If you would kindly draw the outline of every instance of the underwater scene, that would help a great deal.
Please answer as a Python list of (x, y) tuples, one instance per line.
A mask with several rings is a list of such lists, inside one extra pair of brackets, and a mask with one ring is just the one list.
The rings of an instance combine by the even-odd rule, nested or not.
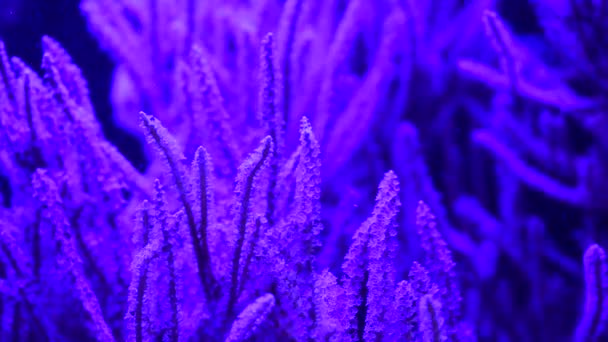
[(0, 0), (0, 342), (326, 342), (562, 342), (608, 342), (608, 15), (607, 0)]

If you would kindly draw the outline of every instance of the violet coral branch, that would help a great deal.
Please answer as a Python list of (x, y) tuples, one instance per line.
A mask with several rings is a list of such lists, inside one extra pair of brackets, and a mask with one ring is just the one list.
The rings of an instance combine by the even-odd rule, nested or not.
[(265, 173), (273, 156), (273, 142), (270, 136), (263, 139), (259, 147), (245, 160), (241, 166), (236, 180), (234, 210), (233, 211), (234, 215), (233, 244), (233, 254), (231, 262), (228, 289), (227, 318), (231, 317), (239, 295), (238, 290), (238, 286), (243, 273), (244, 260), (243, 249), (251, 243), (251, 235), (255, 230), (255, 213), (260, 209), (256, 210), (255, 203), (256, 194), (260, 191), (261, 186), (266, 183)]
[[(382, 108), (383, 103), (376, 101), (386, 94), (392, 81), (396, 79), (399, 65), (397, 61), (404, 58), (399, 40), (406, 27), (405, 14), (397, 7), (385, 21), (382, 26), (383, 38), (370, 68), (360, 86), (341, 112), (333, 108), (340, 102), (337, 92), (342, 89), (326, 89), (330, 87), (340, 87), (335, 83), (344, 76), (329, 74), (327, 79), (321, 84), (323, 93), (319, 98), (319, 108), (321, 117), (315, 117), (315, 128), (325, 155), (324, 174), (329, 177), (333, 176), (350, 158), (362, 142), (361, 138), (366, 136), (376, 121), (376, 115)], [(349, 39), (355, 39), (350, 35), (356, 35), (355, 27), (344, 26), (353, 32), (344, 32), (345, 37), (339, 37), (344, 40), (333, 43), (341, 47), (334, 52), (344, 54), (340, 49), (348, 47), (340, 44), (355, 44)], [(351, 1), (346, 15), (352, 15), (354, 20), (357, 11), (365, 11), (365, 5), (355, 1)], [(333, 63), (342, 60), (345, 56), (335, 56), (329, 55), (337, 60), (329, 60)], [(321, 127), (324, 122), (325, 126)]]
[[(320, 201), (321, 191), (321, 156), (320, 147), (315, 137), (310, 124), (307, 118), (303, 117), (301, 121), (300, 136), (300, 146), (299, 148), (300, 160), (295, 170), (295, 183), (296, 181), (294, 217), (300, 230), (299, 235), (301, 243), (305, 244), (301, 254), (305, 259), (315, 257), (319, 243), (317, 236), (323, 228), (321, 221), (321, 205)], [(308, 260), (305, 268), (308, 272), (312, 272), (312, 261)]]
[(137, 251), (134, 256), (131, 267), (131, 280), (129, 288), (128, 302), (125, 320), (127, 331), (127, 341), (132, 342), (141, 342), (153, 339), (154, 329), (152, 326), (153, 322), (150, 321), (153, 315), (151, 311), (153, 283), (150, 276), (150, 264), (158, 255), (159, 251), (158, 238), (154, 236), (155, 232), (152, 212), (148, 201), (146, 199), (139, 208), (134, 238)]
[(278, 28), (277, 59), (277, 63), (281, 71), (282, 77), (282, 104), (281, 112), (283, 115), (283, 121), (288, 128), (291, 120), (298, 120), (295, 118), (291, 117), (291, 105), (294, 101), (295, 94), (296, 80), (294, 73), (297, 66), (294, 62), (294, 48), (296, 40), (297, 30), (301, 23), (301, 19), (307, 0), (288, 0), (282, 12)]
[(422, 332), (420, 318), (420, 302), (422, 297), (430, 293), (437, 291), (437, 286), (432, 284), (427, 271), (419, 263), (414, 262), (409, 272), (408, 280), (400, 281), (395, 290), (395, 296), (391, 318), (392, 328), (390, 337), (396, 340), (400, 340), (415, 341), (419, 339)]
[(256, 330), (266, 319), (272, 310), (275, 304), (275, 300), (273, 294), (265, 294), (257, 299), (246, 307), (237, 317), (232, 326), (225, 341), (226, 342), (238, 342), (245, 341), (254, 334)]
[(314, 279), (316, 275), (315, 260), (320, 244), (318, 235), (323, 228), (321, 221), (321, 172), (320, 149), (307, 118), (303, 117), (301, 121), (300, 134), (300, 144), (298, 149), (299, 161), (294, 171), (295, 182), (294, 199), (293, 207), (283, 223), (278, 224), (278, 229), (283, 231), (274, 237), (282, 243), (274, 249), (279, 251), (277, 257), (284, 259), (288, 266), (296, 272), (286, 274), (279, 270), (278, 274), (280, 287), (284, 295), (279, 297), (280, 301), (284, 296), (288, 300), (291, 310), (297, 310), (297, 318), (295, 325), (294, 334), (298, 341), (308, 341), (316, 336), (319, 331), (321, 323), (317, 314)]
[(70, 225), (61, 206), (61, 202), (57, 187), (52, 179), (43, 170), (39, 170), (34, 174), (33, 183), (33, 188), (40, 203), (46, 207), (43, 213), (43, 219), (53, 224), (55, 229), (55, 246), (59, 265), (64, 273), (65, 272), (83, 308), (92, 322), (91, 334), (100, 342), (111, 342), (115, 341), (114, 337), (103, 316), (101, 308), (96, 296), (84, 274), (82, 261), (76, 249)]
[(581, 320), (576, 329), (574, 337), (574, 342), (600, 341), (601, 336), (605, 337), (606, 324), (608, 320), (608, 266), (605, 251), (598, 245), (595, 244), (588, 247), (583, 258), (586, 289), (584, 310)]
[(386, 315), (389, 308), (394, 275), (391, 260), (391, 240), (395, 236), (394, 227), (397, 212), (400, 206), (399, 195), (399, 185), (396, 175), (391, 171), (385, 174), (384, 178), (380, 184), (375, 207), (370, 217), (359, 228), (356, 232), (343, 265), (343, 269), (345, 276), (344, 285), (347, 307), (346, 318), (348, 325), (346, 332), (349, 340), (358, 341), (369, 341), (382, 339), (387, 319)]
[(484, 12), (483, 19), (484, 25), (486, 30), (486, 34), (490, 39), (495, 50), (501, 58), (501, 63), (503, 70), (508, 76), (509, 81), (516, 95), (519, 81), (520, 66), (511, 41), (511, 36), (502, 20), (493, 12), (488, 10)]
[(430, 209), (424, 202), (420, 201), (417, 210), (417, 218), (416, 223), (421, 242), (421, 246), (425, 253), (425, 263), (433, 281), (439, 286), (439, 296), (444, 306), (445, 311), (446, 327), (448, 336), (452, 339), (457, 340), (458, 332), (458, 323), (460, 319), (460, 314), (461, 296), (459, 287), (454, 268), (455, 266), (451, 253), (437, 228), (435, 216), (431, 213)]
[(167, 342), (178, 342), (180, 339), (180, 330), (181, 316), (180, 275), (178, 275), (178, 269), (176, 259), (178, 258), (176, 245), (179, 238), (177, 227), (175, 222), (170, 222), (167, 211), (167, 204), (162, 186), (158, 180), (155, 181), (155, 189), (156, 195), (154, 201), (156, 223), (160, 232), (159, 241), (160, 248), (163, 259), (163, 268), (168, 273), (166, 277), (167, 283), (166, 294), (168, 303), (167, 311), (160, 313), (168, 316), (164, 319), (163, 326), (163, 332), (167, 338)]
[(201, 243), (200, 249), (206, 248), (204, 241), (209, 241), (211, 236), (211, 230), (216, 223), (216, 212), (214, 190), (213, 185), (214, 181), (213, 174), (214, 166), (210, 156), (203, 147), (199, 147), (196, 151), (191, 168), (191, 178), (192, 182), (191, 187), (193, 195), (194, 209), (197, 216), (197, 227), (196, 232)]
[(48, 312), (39, 301), (39, 294), (35, 289), (40, 286), (39, 282), (34, 278), (31, 271), (28, 266), (26, 255), (15, 239), (7, 222), (4, 222), (0, 228), (0, 250), (3, 256), (2, 261), (14, 271), (17, 283), (16, 285), (17, 297), (30, 316), (34, 327), (40, 329), (43, 334), (48, 340), (53, 342), (61, 340), (61, 336), (55, 324), (48, 315)]
[(190, 130), (193, 138), (189, 145), (203, 145), (213, 155), (216, 167), (215, 172), (232, 181), (236, 175), (241, 156), (236, 144), (233, 128), (230, 122), (230, 117), (224, 105), (214, 72), (208, 60), (208, 56), (200, 46), (194, 46), (189, 57), (188, 69), (183, 71), (187, 74), (182, 77), (186, 83), (184, 93), (192, 122)]
[(140, 114), (141, 124), (146, 132), (149, 143), (155, 145), (158, 149), (160, 154), (165, 161), (167, 167), (177, 191), (179, 200), (184, 210), (198, 268), (198, 275), (208, 300), (212, 298), (216, 280), (212, 271), (208, 241), (206, 235), (199, 235), (197, 229), (197, 225), (191, 198), (191, 192), (189, 188), (189, 182), (186, 171), (182, 163), (184, 158), (182, 153), (175, 140), (156, 118), (142, 112)]
[(443, 342), (448, 340), (447, 337), (444, 324), (444, 319), (441, 313), (441, 303), (435, 299), (434, 299), (432, 294), (427, 294), (422, 297), (419, 305), (420, 327), (422, 334), (422, 342)]
[(281, 80), (280, 70), (277, 66), (274, 38), (272, 34), (268, 33), (262, 41), (260, 66), (261, 72), (261, 86), (259, 119), (264, 125), (266, 130), (266, 134), (271, 137), (273, 144), (273, 157), (270, 161), (269, 179), (268, 186), (268, 201), (266, 217), (270, 225), (274, 224), (276, 215), (277, 179), (279, 171), (279, 164), (283, 160), (285, 125), (283, 115), (281, 109), (280, 98), (281, 92), (280, 88)]

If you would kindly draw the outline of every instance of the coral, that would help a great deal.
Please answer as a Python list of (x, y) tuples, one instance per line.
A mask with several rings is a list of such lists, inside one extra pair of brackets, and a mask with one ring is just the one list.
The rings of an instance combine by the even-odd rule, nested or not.
[[(144, 145), (145, 170), (138, 170), (107, 138), (82, 72), (59, 42), (45, 35), (40, 71), (11, 56), (0, 41), (0, 174), (5, 182), (0, 209), (0, 340), (15, 341), (451, 341), (601, 341), (607, 338), (608, 263), (601, 245), (607, 242), (602, 226), (607, 205), (605, 91), (608, 85), (604, 46), (606, 4), (602, 1), (524, 1), (538, 21), (533, 43), (501, 14), (501, 2), (490, 0), (460, 1), (266, 0), (262, 1), (186, 0), (81, 0), (80, 7), (90, 31), (115, 64), (111, 101), (115, 121)], [(580, 222), (563, 221), (562, 212), (575, 212)], [(582, 131), (586, 138), (582, 143), (572, 131)]]

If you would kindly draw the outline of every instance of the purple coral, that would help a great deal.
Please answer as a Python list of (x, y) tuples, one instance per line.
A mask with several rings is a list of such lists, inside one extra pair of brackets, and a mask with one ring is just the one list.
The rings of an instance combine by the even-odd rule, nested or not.
[[(605, 2), (537, 1), (524, 8), (537, 14), (533, 34), (525, 34), (500, 1), (312, 1), (82, 0), (79, 4), (92, 34), (115, 63), (111, 102), (120, 129), (149, 143), (140, 157), (149, 161), (137, 170), (115, 146), (97, 102), (74, 58), (60, 44), (69, 40), (42, 37), (42, 68), (36, 69), (7, 52), (13, 45), (0, 42), (0, 194), (0, 339), (16, 341), (469, 341), (475, 340), (560, 341), (571, 335), (577, 341), (601, 341), (606, 338), (606, 261), (603, 249), (607, 183), (606, 128)], [(576, 289), (583, 274), (586, 286), (584, 305), (576, 305), (584, 293)], [(576, 256), (587, 247), (582, 266)]]

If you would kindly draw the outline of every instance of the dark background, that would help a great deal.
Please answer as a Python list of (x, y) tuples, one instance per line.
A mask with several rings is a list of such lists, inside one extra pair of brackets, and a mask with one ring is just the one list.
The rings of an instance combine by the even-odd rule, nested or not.
[[(89, 32), (85, 21), (79, 10), (79, 0), (0, 0), (0, 37), (6, 44), (10, 56), (18, 56), (34, 69), (39, 70), (42, 52), (41, 39), (42, 35), (48, 35), (60, 42), (72, 57), (76, 65), (80, 67), (88, 83), (93, 103), (107, 133), (115, 134), (111, 119), (111, 106), (108, 100), (113, 66), (112, 62)], [(499, 11), (502, 15), (513, 27), (519, 34), (528, 34), (541, 32), (536, 24), (536, 18), (525, 0), (513, 0), (506, 2), (499, 1)], [(108, 137), (113, 140), (117, 138)]]
[[(96, 111), (96, 115), (102, 124), (106, 138), (114, 144), (141, 172), (147, 164), (142, 154), (142, 147), (139, 141), (117, 128), (112, 119), (112, 110), (109, 95), (112, 78), (113, 63), (105, 52), (101, 50), (95, 38), (89, 33), (86, 22), (79, 9), (79, 0), (0, 0), (0, 37), (5, 43), (10, 56), (17, 56), (39, 72), (42, 54), (41, 37), (46, 34), (61, 43), (71, 56), (76, 65), (81, 69), (88, 84), (92, 101)], [(540, 33), (534, 13), (528, 5), (528, 0), (499, 1), (498, 10), (520, 35), (526, 35)]]
[[(42, 54), (41, 37), (46, 34), (61, 43), (71, 56), (75, 64), (80, 67), (88, 84), (92, 101), (98, 118), (102, 124), (107, 139), (117, 146), (125, 156), (131, 160), (136, 167), (142, 169), (146, 166), (139, 141), (118, 129), (112, 119), (112, 109), (109, 99), (109, 94), (112, 78), (113, 63), (105, 52), (101, 50), (95, 38), (89, 33), (86, 22), (79, 9), (79, 0), (0, 0), (0, 39), (5, 42), (9, 55), (18, 56), (39, 73)], [(527, 0), (511, 0), (507, 1), (499, 1), (498, 11), (520, 37), (525, 36), (532, 37), (542, 35), (534, 13), (530, 8)], [(553, 232), (559, 232), (576, 225), (572, 221), (580, 215), (572, 215), (572, 211), (544, 198), (540, 195), (533, 192), (531, 203), (538, 203), (536, 211), (542, 213), (542, 217), (549, 220), (545, 223), (550, 227), (558, 227)], [(581, 251), (575, 250), (570, 253), (579, 256)], [(566, 241), (564, 245), (568, 246), (570, 242)], [(439, 172), (435, 166), (435, 173)]]
[(109, 94), (112, 77), (113, 64), (106, 53), (100, 49), (96, 40), (89, 32), (84, 17), (80, 14), (79, 0), (0, 0), (0, 37), (5, 43), (9, 56), (17, 56), (26, 62), (32, 68), (40, 72), (40, 67), (42, 54), (41, 37), (47, 35), (55, 39), (66, 49), (73, 59), (74, 63), (81, 69), (88, 84), (92, 102), (96, 111), (96, 115), (102, 124), (106, 137), (120, 149), (133, 163), (136, 167), (143, 168), (145, 164), (140, 153), (141, 149), (137, 140), (118, 129), (112, 121), (112, 109), (109, 99)]

